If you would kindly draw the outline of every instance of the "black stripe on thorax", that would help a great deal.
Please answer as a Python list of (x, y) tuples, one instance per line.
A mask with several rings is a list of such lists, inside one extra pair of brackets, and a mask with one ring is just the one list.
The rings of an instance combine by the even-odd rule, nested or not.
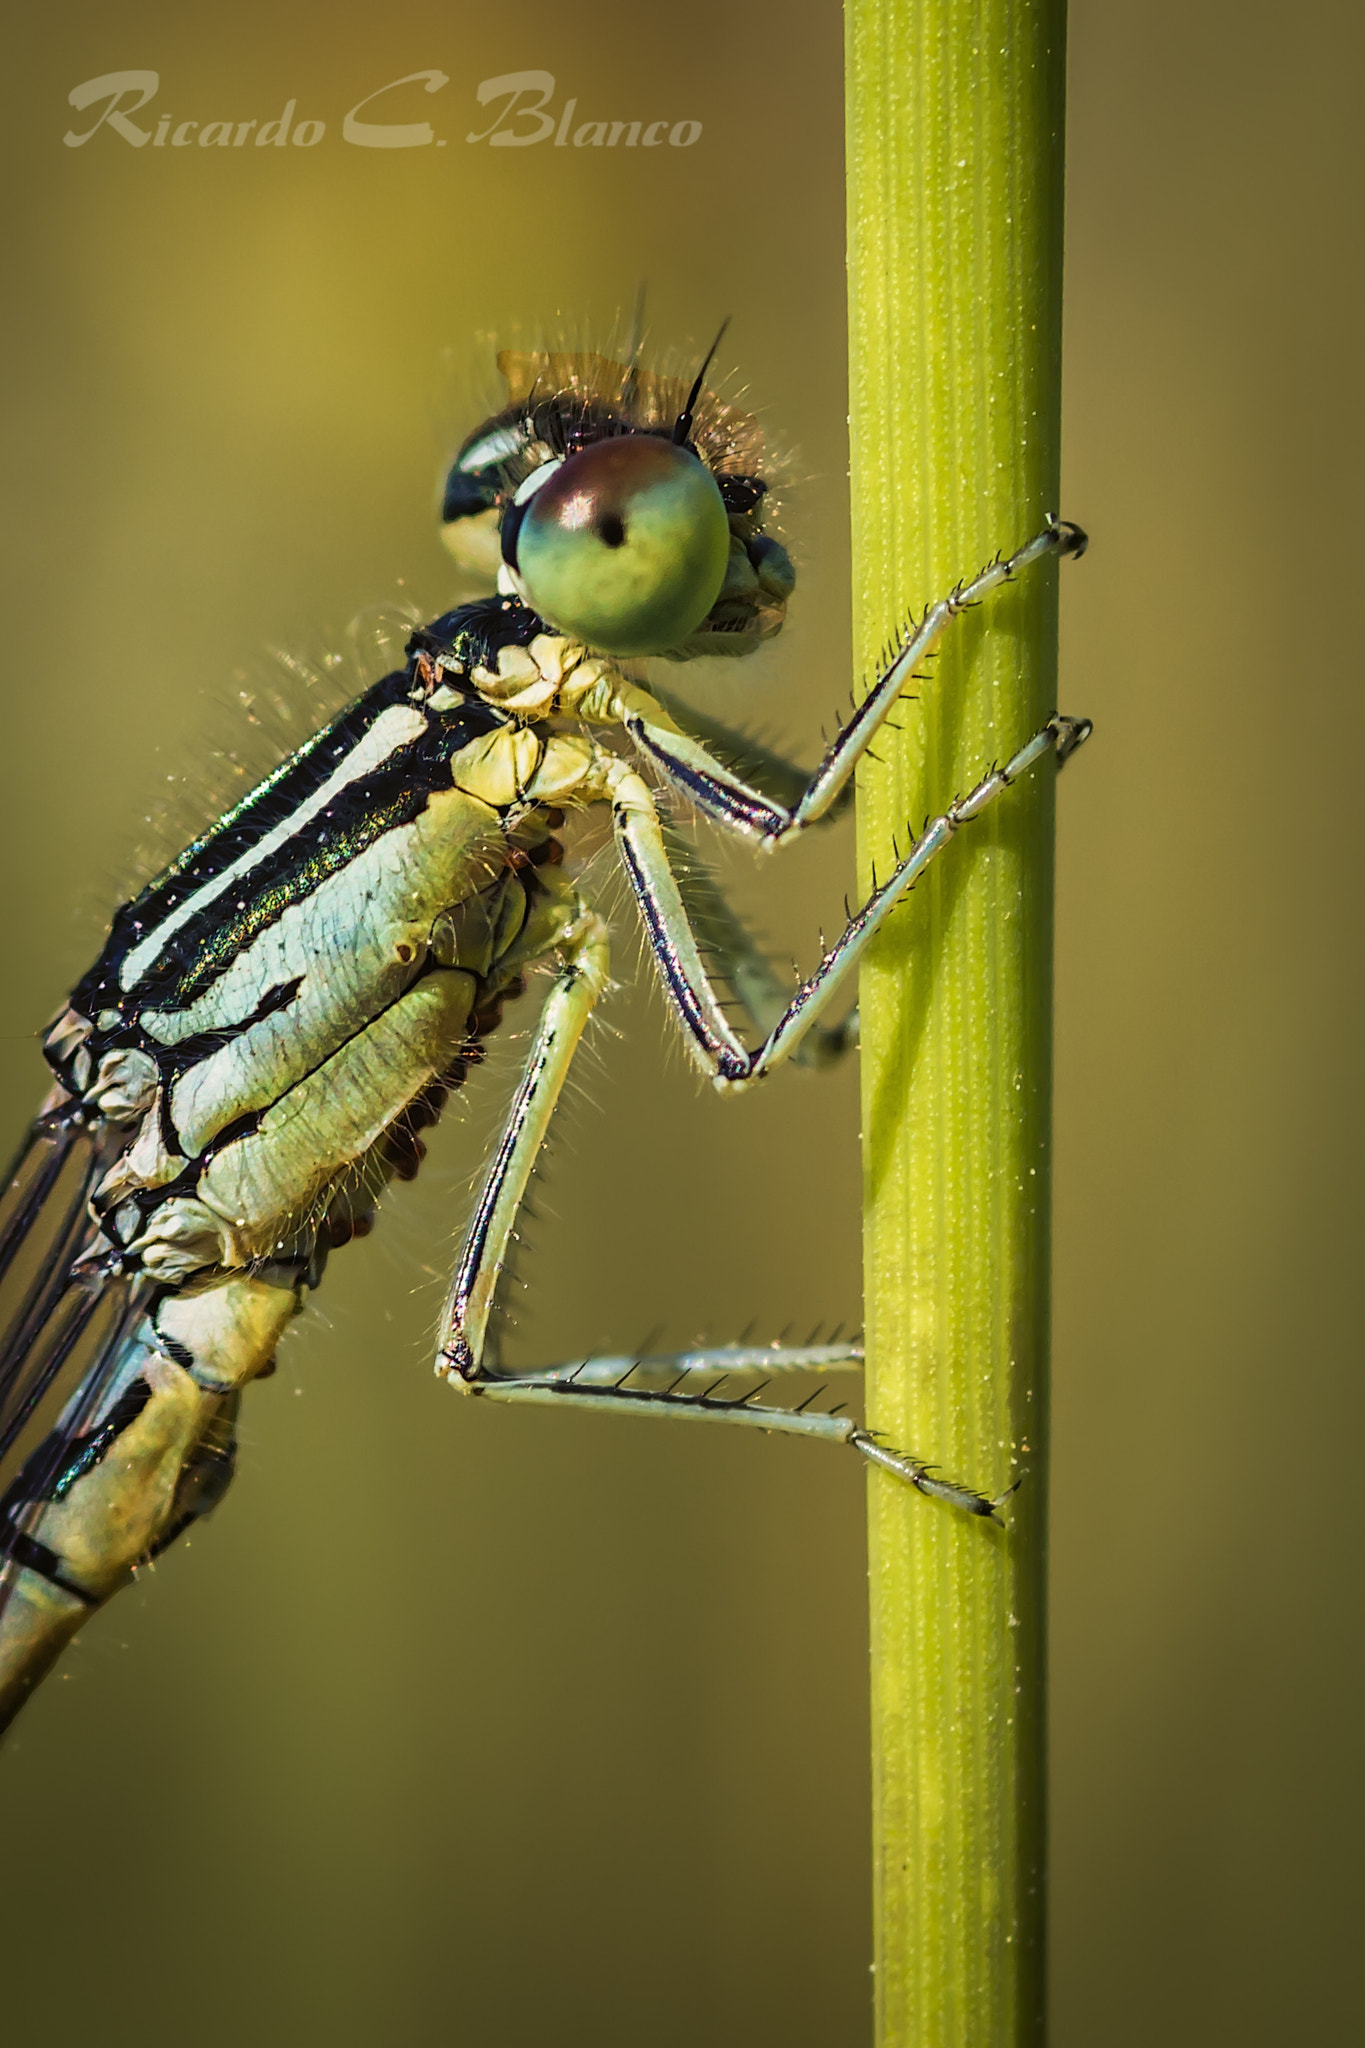
[(141, 1009), (181, 1009), (197, 998), (255, 936), (386, 832), (419, 816), (433, 791), (449, 786), (449, 761), (466, 744), (508, 722), (505, 714), (473, 697), (456, 707), (428, 715), (427, 729), (365, 776), (343, 786), (323, 809), (170, 936), (165, 947), (126, 998), (118, 983), (122, 962), (147, 934), (306, 804), (360, 743), (379, 716), (393, 704), (415, 704), (412, 670), (385, 677), (274, 772), (117, 914), (100, 960), (73, 992), (73, 1005), (88, 1017), (131, 1000)]
[(195, 892), (247, 852), (282, 821), (308, 801), (361, 742), (383, 711), (394, 705), (412, 702), (413, 676), (407, 671), (395, 671), (374, 685), (304, 743), (169, 864), (119, 915), (135, 916), (142, 932), (165, 919)]

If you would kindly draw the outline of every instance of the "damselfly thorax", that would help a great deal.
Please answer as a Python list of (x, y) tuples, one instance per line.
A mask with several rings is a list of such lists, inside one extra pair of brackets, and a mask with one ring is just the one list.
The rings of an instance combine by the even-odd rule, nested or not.
[[(837, 811), (856, 765), (922, 659), (958, 612), (1037, 560), (1081, 549), (1078, 530), (1056, 523), (929, 609), (900, 636), (894, 657), (810, 776), (727, 730), (689, 718), (622, 661), (747, 651), (779, 628), (794, 579), (785, 550), (765, 529), (761, 439), (752, 420), (706, 392), (594, 356), (503, 356), (508, 404), (466, 441), (447, 478), (443, 524), (457, 558), (495, 570), (498, 589), (414, 632), (404, 662), (319, 731), (117, 913), (105, 948), (46, 1036), (54, 1086), (16, 1166), (0, 1215), (0, 1708), (12, 1713), (87, 1615), (221, 1496), (232, 1471), (236, 1408), (340, 1244), (367, 1231), (386, 1182), (417, 1170), (421, 1132), (482, 1056), (482, 1041), (537, 965), (552, 975), (526, 1066), (457, 1263), (438, 1336), (437, 1371), (469, 1394), (759, 1425), (842, 1442), (921, 1490), (976, 1514), (998, 1505), (810, 1399), (796, 1408), (761, 1402), (755, 1376), (857, 1365), (860, 1346), (726, 1348), (659, 1359), (606, 1358), (524, 1374), (501, 1370), (488, 1345), (489, 1318), (520, 1205), (583, 1027), (610, 980), (608, 929), (566, 864), (557, 834), (568, 812), (602, 805), (667, 999), (699, 1070), (726, 1093), (751, 1087), (788, 1058), (825, 1063), (855, 1042), (853, 1020), (830, 1026), (825, 1013), (873, 932), (957, 829), (1048, 753), (1064, 760), (1089, 727), (1057, 716), (926, 829), (793, 996), (701, 869), (675, 875), (662, 793), (761, 847), (780, 846)], [(748, 1019), (752, 1046), (729, 1019), (724, 987)]]

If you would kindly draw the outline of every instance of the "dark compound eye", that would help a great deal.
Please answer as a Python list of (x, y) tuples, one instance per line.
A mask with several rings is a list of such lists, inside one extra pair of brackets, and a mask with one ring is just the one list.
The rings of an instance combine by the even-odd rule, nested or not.
[(719, 597), (729, 559), (730, 533), (725, 506), (711, 473), (691, 450), (653, 435), (632, 435), (598, 442), (563, 462), (524, 505), (510, 549), (504, 530), (504, 555), (512, 558), (527, 602), (550, 623), (596, 650), (620, 656), (643, 655), (675, 646), (696, 630)]

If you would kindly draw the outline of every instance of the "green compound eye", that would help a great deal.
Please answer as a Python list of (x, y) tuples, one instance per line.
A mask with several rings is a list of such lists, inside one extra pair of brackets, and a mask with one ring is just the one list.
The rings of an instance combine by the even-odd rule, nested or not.
[(527, 502), (519, 524), (504, 533), (504, 553), (514, 567), (528, 604), (551, 624), (594, 649), (616, 656), (644, 655), (674, 647), (697, 629), (719, 596), (729, 560), (730, 532), (725, 506), (711, 473), (690, 449), (642, 433), (599, 441), (564, 461)]

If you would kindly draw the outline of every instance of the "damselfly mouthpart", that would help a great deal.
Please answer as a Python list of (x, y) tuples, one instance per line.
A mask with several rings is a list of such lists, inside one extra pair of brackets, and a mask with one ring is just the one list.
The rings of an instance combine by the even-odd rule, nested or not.
[[(482, 1056), (482, 1043), (531, 968), (555, 969), (520, 1083), (477, 1201), (440, 1322), (436, 1371), (471, 1396), (742, 1424), (836, 1441), (943, 1503), (982, 1516), (999, 1506), (840, 1415), (772, 1403), (743, 1378), (858, 1365), (859, 1346), (723, 1347), (660, 1358), (601, 1357), (529, 1373), (501, 1369), (488, 1324), (521, 1203), (582, 1032), (610, 979), (608, 931), (555, 837), (570, 810), (602, 806), (668, 1004), (696, 1066), (723, 1093), (744, 1092), (788, 1059), (828, 1062), (855, 1043), (854, 1025), (825, 1017), (874, 932), (957, 831), (1048, 755), (1063, 763), (1090, 727), (1057, 714), (923, 831), (792, 995), (702, 869), (680, 875), (670, 847), (669, 797), (759, 848), (777, 849), (837, 812), (857, 766), (923, 660), (957, 615), (1033, 565), (1085, 547), (1078, 528), (1056, 522), (925, 610), (809, 776), (738, 734), (687, 714), (634, 671), (639, 658), (745, 654), (780, 628), (795, 577), (783, 547), (766, 529), (762, 442), (753, 420), (703, 388), (592, 354), (507, 353), (499, 357), (507, 403), (466, 440), (446, 479), (443, 526), (457, 560), (487, 567), (496, 590), (414, 631), (403, 664), (332, 719), (116, 913), (105, 948), (47, 1033), (54, 1084), (12, 1172), (0, 1218), (0, 1714), (11, 1716), (90, 1613), (220, 1499), (233, 1472), (237, 1408), (337, 1247), (367, 1229), (386, 1182), (415, 1170), (421, 1132)], [(717, 981), (736, 997), (750, 1030), (733, 1027)]]

